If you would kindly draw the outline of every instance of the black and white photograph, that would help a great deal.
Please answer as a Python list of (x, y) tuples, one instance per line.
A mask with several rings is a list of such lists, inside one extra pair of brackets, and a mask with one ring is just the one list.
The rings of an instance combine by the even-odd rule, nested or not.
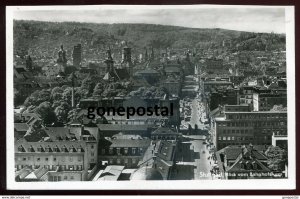
[(292, 6), (175, 5), (111, 5), (75, 6), (10, 6), (6, 8), (7, 32), (7, 124), (7, 183), (11, 189), (186, 189), (281, 189), (295, 189), (295, 98), (294, 11)]

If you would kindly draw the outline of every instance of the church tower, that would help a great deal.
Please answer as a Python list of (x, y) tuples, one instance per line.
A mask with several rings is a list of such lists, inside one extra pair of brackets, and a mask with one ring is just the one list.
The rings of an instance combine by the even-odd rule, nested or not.
[(121, 65), (124, 67), (125, 65), (125, 69), (126, 67), (129, 74), (131, 78), (132, 77), (133, 71), (132, 69), (133, 65), (131, 58), (131, 48), (126, 45), (125, 46), (122, 51), (122, 61)]
[(106, 52), (106, 60), (104, 61), (106, 65), (106, 72), (113, 72), (114, 68), (114, 63), (113, 59), (111, 55), (111, 49), (109, 48)]

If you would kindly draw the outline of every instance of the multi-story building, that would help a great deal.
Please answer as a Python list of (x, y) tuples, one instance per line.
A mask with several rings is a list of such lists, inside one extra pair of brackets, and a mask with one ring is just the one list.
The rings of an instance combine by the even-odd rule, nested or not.
[(240, 89), (240, 91), (238, 97), (239, 98), (238, 101), (239, 104), (247, 104), (251, 105), (251, 106), (253, 110), (253, 95), (257, 90), (258, 89), (254, 86), (242, 86)]
[(103, 139), (98, 142), (100, 142), (99, 147), (98, 160), (102, 162), (102, 165), (106, 163), (106, 164), (111, 165), (123, 165), (127, 168), (136, 168), (138, 164), (138, 162), (142, 159), (145, 152), (149, 146), (151, 141), (151, 140), (147, 138), (141, 139), (136, 139), (130, 138), (132, 139)]
[(224, 116), (215, 118), (215, 145), (218, 150), (223, 148), (229, 145), (242, 145), (251, 143), (255, 145), (272, 145), (272, 134), (276, 132), (276, 134), (281, 135), (287, 135), (287, 111), (263, 111), (253, 112), (245, 111), (233, 112), (225, 111)]
[(256, 111), (268, 111), (272, 109), (274, 105), (283, 105), (283, 107), (286, 107), (287, 105), (287, 96), (286, 94), (270, 93), (254, 93), (253, 96), (253, 110)]
[(233, 86), (232, 82), (226, 81), (204, 81), (204, 93), (209, 93), (213, 91), (214, 90), (223, 89), (232, 88)]
[(73, 66), (77, 67), (78, 69), (81, 65), (82, 53), (81, 44), (78, 44), (74, 46), (73, 51), (72, 58), (73, 56)]
[(180, 95), (181, 88), (181, 84), (180, 77), (178, 76), (168, 76), (167, 79), (162, 82), (162, 86), (167, 89), (168, 92), (170, 96), (179, 97)]
[[(86, 145), (85, 141), (75, 141), (63, 142), (59, 141), (51, 142), (27, 142), (23, 140), (18, 140), (20, 141), (15, 142), (15, 162), (16, 174), (19, 174), (15, 177), (20, 181), (26, 181), (26, 176), (35, 174), (38, 170), (42, 168), (47, 169), (44, 172), (45, 177), (40, 176), (37, 180), (48, 181), (83, 181), (87, 180), (88, 169), (88, 165)], [(27, 168), (27, 170), (22, 170), (23, 168)]]
[[(256, 146), (248, 145), (247, 146), (243, 145), (244, 146), (228, 146), (216, 152), (217, 161), (219, 166), (221, 177), (224, 179), (266, 179), (275, 177), (274, 173), (268, 167), (267, 163), (268, 159)], [(262, 148), (259, 145), (258, 148)]]

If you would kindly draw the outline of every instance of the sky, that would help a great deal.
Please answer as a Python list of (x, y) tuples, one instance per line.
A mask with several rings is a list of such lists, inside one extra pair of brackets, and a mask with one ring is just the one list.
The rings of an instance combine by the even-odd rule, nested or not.
[(45, 7), (18, 7), (13, 14), (14, 19), (21, 20), (54, 21), (53, 22), (73, 21), (80, 22), (103, 23), (138, 23), (157, 24), (181, 26), (195, 28), (217, 28), (255, 32), (266, 32), (285, 33), (285, 8), (281, 7), (259, 6), (241, 6), (237, 7), (227, 6), (202, 6), (198, 5), (186, 6), (115, 6), (63, 6), (55, 7), (51, 6)]

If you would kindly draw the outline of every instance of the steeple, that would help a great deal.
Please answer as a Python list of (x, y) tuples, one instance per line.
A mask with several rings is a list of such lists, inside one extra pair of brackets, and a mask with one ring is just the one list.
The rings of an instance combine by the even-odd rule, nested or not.
[(152, 46), (151, 48), (151, 52), (150, 59), (151, 61), (154, 60), (154, 50)]
[(127, 46), (127, 42), (125, 45), (125, 46), (122, 51), (122, 62), (121, 64), (124, 68), (124, 65), (126, 69), (127, 67), (127, 70), (130, 76), (131, 77), (133, 73), (132, 69), (133, 65), (131, 58), (131, 48)]
[(145, 50), (145, 59), (143, 60), (148, 61), (148, 56), (147, 47)]
[(106, 72), (112, 72), (114, 68), (114, 63), (113, 59), (111, 55), (111, 50), (109, 47), (106, 52), (106, 58), (105, 62), (106, 64)]

